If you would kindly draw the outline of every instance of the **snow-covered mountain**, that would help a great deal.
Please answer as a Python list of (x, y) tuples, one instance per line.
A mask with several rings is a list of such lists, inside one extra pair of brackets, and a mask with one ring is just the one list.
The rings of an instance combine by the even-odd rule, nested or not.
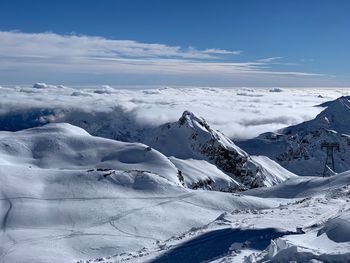
[[(205, 120), (191, 112), (185, 111), (177, 122), (171, 123), (167, 123), (161, 126), (145, 131), (142, 137), (141, 141), (148, 145), (158, 150), (167, 156), (171, 156), (181, 159), (196, 159), (209, 161), (232, 178), (227, 180), (234, 180), (232, 185), (233, 189), (237, 188), (237, 181), (243, 188), (253, 188), (277, 184), (295, 175), (281, 168), (278, 164), (271, 161), (268, 165), (260, 159), (252, 159), (249, 155), (234, 144), (230, 139), (220, 132), (213, 130)], [(186, 170), (186, 163), (182, 162), (181, 167)], [(195, 162), (191, 161), (192, 165)]]
[(237, 144), (251, 154), (266, 155), (277, 162), (287, 169), (299, 175), (316, 175), (320, 176), (323, 174), (326, 160), (326, 153), (325, 149), (321, 149), (322, 142), (338, 143), (340, 147), (338, 152), (336, 149), (334, 152), (335, 172), (341, 172), (350, 170), (350, 97), (347, 96), (319, 105), (326, 108), (312, 120), (296, 125), (285, 128), (275, 133), (266, 133), (262, 134), (256, 138), (245, 141), (237, 142)]
[(81, 259), (91, 259), (128, 251), (141, 250), (173, 236), (209, 223), (223, 212), (238, 209), (256, 209), (273, 207), (279, 204), (275, 201), (265, 203), (259, 198), (249, 196), (245, 197), (214, 191), (191, 190), (183, 187), (178, 178), (178, 170), (172, 162), (158, 151), (140, 143), (126, 143), (92, 136), (82, 129), (68, 124), (60, 123), (14, 132), (0, 132), (0, 262), (75, 262)]
[(327, 108), (320, 113), (312, 120), (306, 122), (282, 129), (282, 132), (285, 134), (307, 133), (310, 131), (314, 131), (320, 129), (334, 130), (340, 133), (350, 133), (350, 96), (342, 96), (332, 101), (328, 101), (317, 106)]
[[(221, 133), (212, 129), (206, 121), (190, 112), (185, 111), (178, 122), (165, 124), (155, 128), (141, 127), (133, 123), (131, 115), (125, 114), (118, 107), (114, 107), (108, 112), (89, 112), (73, 108), (67, 109), (42, 109), (20, 110), (0, 116), (0, 127), (4, 130), (15, 131), (31, 127), (36, 127), (51, 123), (67, 122), (71, 124), (82, 128), (93, 135), (106, 138), (131, 142), (141, 142), (151, 146), (169, 157), (173, 156), (184, 161), (179, 162), (172, 160), (185, 177), (185, 186), (192, 188), (204, 188), (223, 191), (233, 191), (277, 184), (295, 175), (281, 168), (277, 163), (271, 162), (266, 166), (264, 162), (252, 159), (249, 155), (238, 147), (229, 139)], [(211, 170), (210, 174), (203, 171), (209, 168)], [(203, 160), (201, 163), (194, 160)], [(193, 170), (194, 166), (197, 173)]]

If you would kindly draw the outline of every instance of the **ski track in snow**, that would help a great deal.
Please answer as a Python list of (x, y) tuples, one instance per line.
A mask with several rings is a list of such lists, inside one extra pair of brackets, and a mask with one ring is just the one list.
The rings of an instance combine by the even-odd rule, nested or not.
[[(257, 251), (262, 251), (269, 245), (271, 240), (281, 237), (286, 237), (289, 235), (303, 235), (294, 231), (296, 227), (303, 227), (303, 229), (314, 229), (316, 223), (320, 225), (340, 212), (350, 208), (350, 204), (341, 200), (326, 200), (322, 197), (309, 198), (296, 200), (293, 204), (283, 205), (279, 207), (270, 209), (264, 209), (253, 211), (239, 211), (225, 214), (222, 218), (217, 219), (205, 226), (188, 232), (183, 235), (164, 241), (158, 248), (151, 248), (140, 251), (136, 251), (125, 256), (117, 256), (105, 259), (106, 262), (113, 262), (113, 260), (118, 260), (115, 262), (167, 262), (171, 263), (176, 262), (240, 262), (244, 260), (244, 256), (246, 256)], [(342, 204), (337, 208), (331, 209), (329, 208), (338, 203)], [(285, 230), (278, 230), (273, 228), (274, 224)], [(323, 206), (315, 206), (320, 202), (326, 204)], [(237, 248), (231, 248), (231, 244), (237, 244)], [(326, 205), (328, 201), (332, 201), (332, 205)], [(240, 247), (239, 244), (246, 244), (246, 247)], [(306, 210), (301, 209), (306, 206)], [(284, 224), (280, 223), (284, 220)]]
[(1, 227), (2, 231), (6, 232), (7, 221), (10, 214), (12, 207), (13, 209), (13, 204), (10, 198), (6, 198), (4, 199), (0, 199), (0, 201), (7, 201), (8, 203), (8, 208), (2, 220)]

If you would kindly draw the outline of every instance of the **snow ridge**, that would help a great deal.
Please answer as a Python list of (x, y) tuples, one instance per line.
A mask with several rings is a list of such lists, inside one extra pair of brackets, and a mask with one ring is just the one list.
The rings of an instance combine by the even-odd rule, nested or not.
[(256, 138), (240, 142), (237, 144), (251, 154), (264, 155), (276, 161), (285, 168), (298, 175), (311, 176), (323, 176), (324, 166), (326, 158), (326, 151), (321, 148), (321, 143), (326, 142), (338, 143), (340, 146), (340, 151), (334, 151), (335, 169), (337, 173), (346, 171), (350, 169), (350, 134), (350, 96), (344, 96), (335, 100), (319, 105), (327, 107), (312, 120), (282, 129), (276, 133), (268, 133), (262, 134)]
[(191, 112), (185, 111), (177, 122), (165, 124), (159, 127), (154, 128), (144, 134), (142, 141), (158, 150), (168, 156), (172, 156), (182, 159), (203, 159), (208, 161), (215, 165), (224, 172), (231, 176), (234, 180), (241, 183), (241, 190), (247, 188), (253, 188), (272, 185), (285, 180), (287, 178), (281, 178), (271, 177), (271, 173), (262, 165), (257, 161), (253, 160), (248, 154), (237, 146), (221, 132), (213, 130), (205, 120)]

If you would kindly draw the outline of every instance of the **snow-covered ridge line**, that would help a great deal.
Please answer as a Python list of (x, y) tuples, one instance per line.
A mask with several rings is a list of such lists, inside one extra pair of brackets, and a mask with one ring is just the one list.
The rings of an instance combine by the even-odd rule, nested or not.
[(321, 146), (323, 142), (339, 144), (339, 151), (334, 151), (333, 156), (334, 156), (335, 172), (341, 172), (350, 170), (350, 135), (350, 96), (343, 96), (337, 99), (319, 105), (326, 108), (313, 119), (299, 124), (282, 129), (277, 133), (268, 133), (262, 134), (256, 138), (240, 142), (237, 144), (251, 154), (265, 155), (274, 160), (287, 169), (299, 175), (314, 176), (312, 175), (322, 176), (325, 170), (326, 152)]
[[(189, 111), (185, 111), (178, 121), (173, 123), (168, 123), (145, 132), (141, 140), (142, 141), (158, 150), (167, 156), (172, 156), (182, 159), (199, 159), (206, 160), (215, 165), (221, 170), (229, 175), (236, 182), (240, 183), (240, 187), (237, 186), (231, 190), (253, 188), (277, 184), (291, 177), (296, 176), (282, 169), (278, 171), (279, 164), (269, 165), (258, 158), (253, 159), (245, 152), (234, 144), (230, 139), (220, 132), (213, 130), (207, 122), (202, 118)], [(280, 176), (274, 176), (274, 172)]]
[(87, 170), (93, 168), (124, 170), (135, 170), (148, 171), (162, 175), (174, 183), (178, 184), (177, 171), (176, 167), (163, 155), (155, 150), (149, 150), (149, 147), (140, 143), (128, 143), (111, 140), (92, 136), (82, 129), (78, 127), (65, 123), (57, 123), (11, 133), (7, 132), (0, 132), (0, 164), (11, 165), (35, 168), (55, 169), (82, 169)]

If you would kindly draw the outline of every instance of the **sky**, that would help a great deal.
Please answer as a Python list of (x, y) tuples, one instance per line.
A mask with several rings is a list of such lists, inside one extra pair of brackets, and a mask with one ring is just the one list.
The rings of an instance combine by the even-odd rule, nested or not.
[(67, 0), (54, 1), (34, 0), (0, 0), (0, 84), (26, 84), (40, 82), (69, 85), (162, 85), (225, 86), (252, 86), (256, 87), (285, 86), (299, 87), (316, 86), (350, 86), (350, 78), (348, 72), (350, 65), (350, 2), (346, 0), (312, 0), (306, 1), (298, 0), (280, 1), (274, 0), (216, 1), (124, 0), (115, 1)]

